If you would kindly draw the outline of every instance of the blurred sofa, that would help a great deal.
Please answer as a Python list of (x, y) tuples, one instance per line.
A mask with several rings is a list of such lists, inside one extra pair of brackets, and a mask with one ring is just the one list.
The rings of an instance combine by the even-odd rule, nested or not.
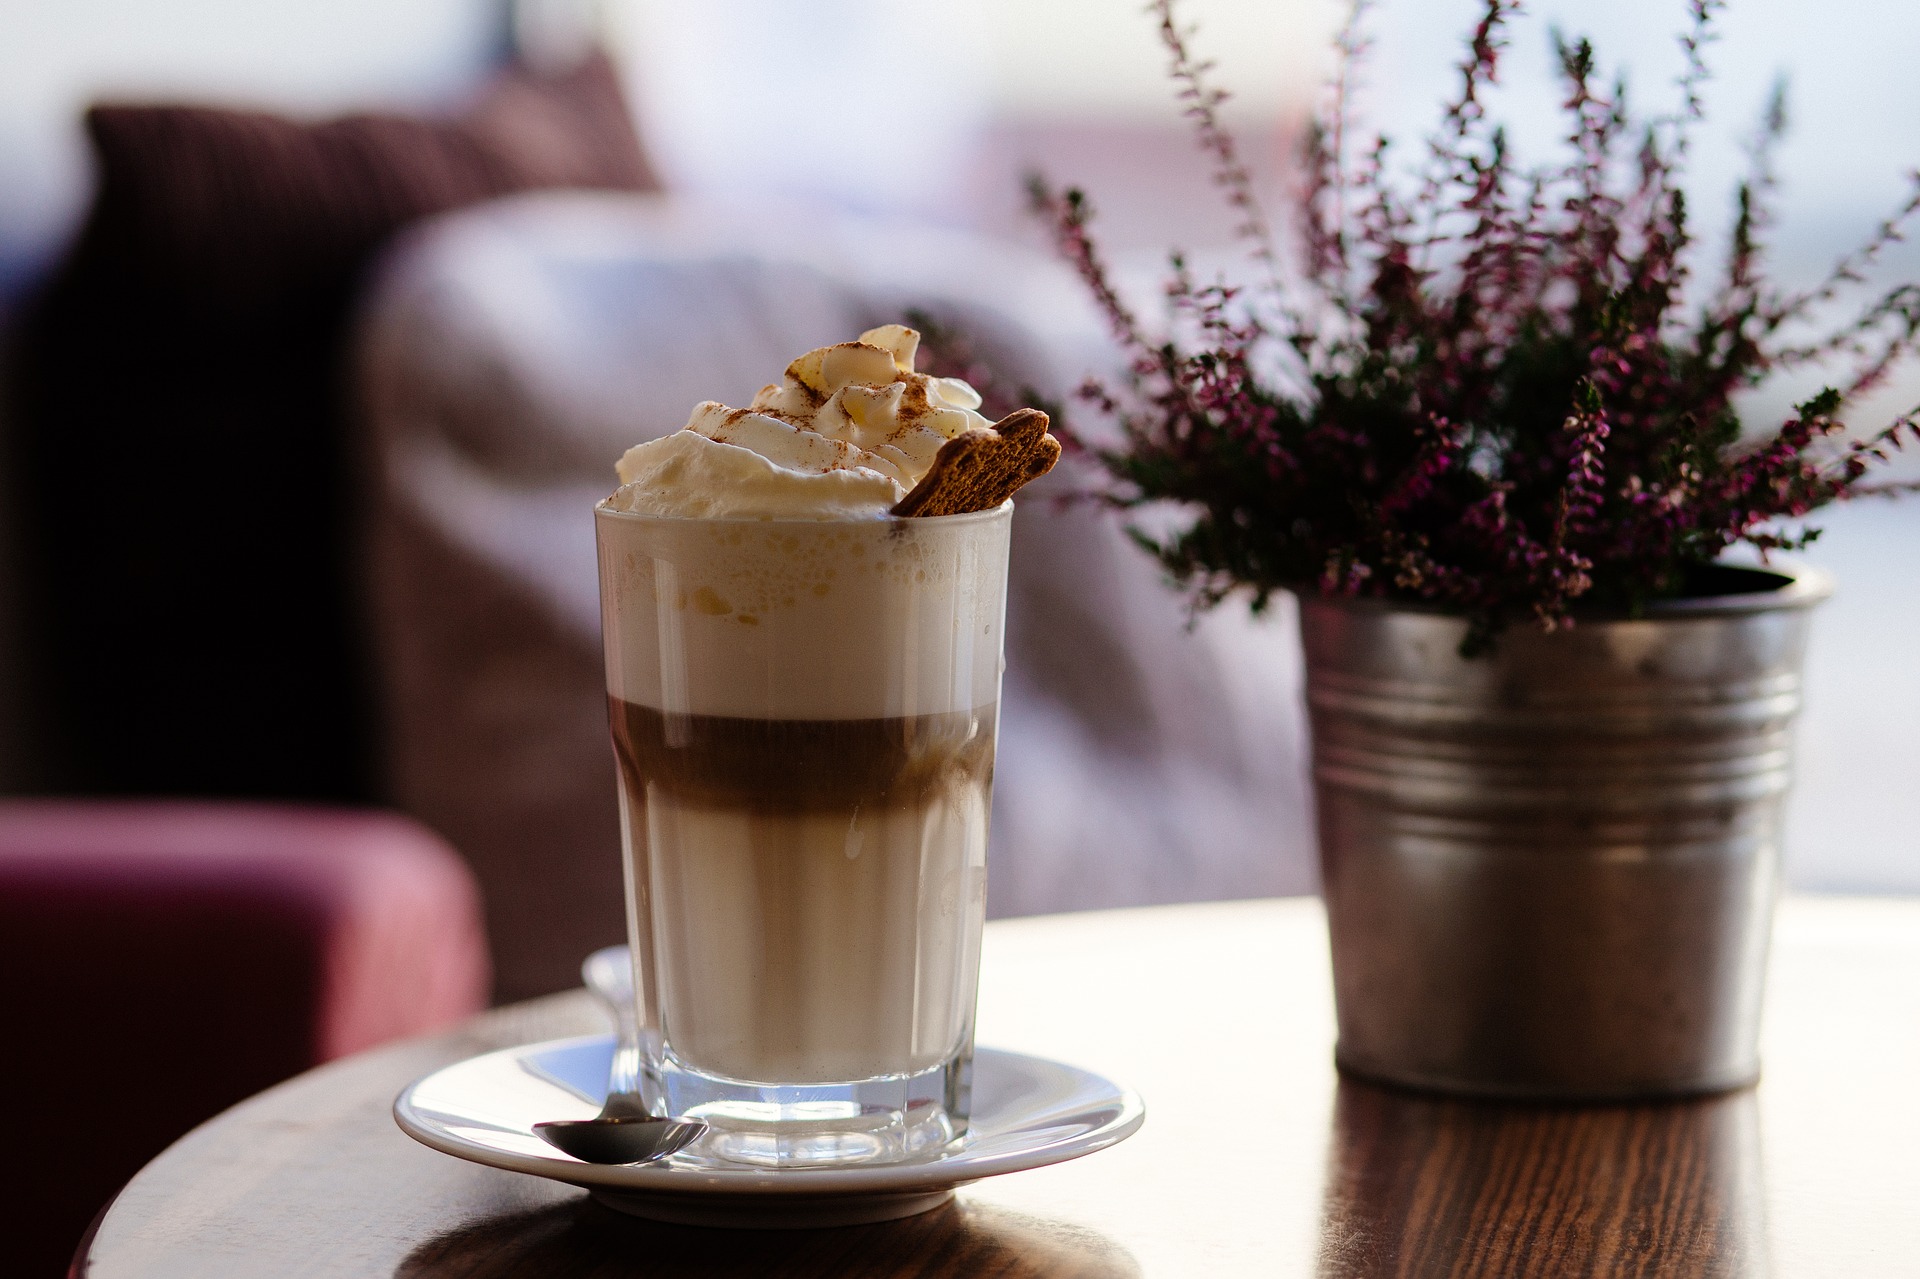
[[(428, 822), (472, 863), (484, 892), (502, 1000), (572, 985), (582, 953), (622, 936), (614, 788), (602, 697), (590, 509), (612, 486), (611, 462), (632, 443), (678, 428), (700, 398), (745, 400), (801, 351), (922, 310), (966, 335), (1006, 394), (1031, 386), (1055, 400), (1113, 357), (1078, 285), (1048, 258), (954, 232), (777, 207), (721, 209), (643, 192), (654, 180), (603, 60), (565, 71), (507, 68), (460, 114), (428, 118), (364, 115), (310, 122), (227, 108), (164, 104), (97, 108), (87, 119), (102, 182), (69, 257), (27, 311), (8, 377), (6, 516), (19, 556), (32, 786), (61, 793), (248, 797), (394, 805)], [(1102, 512), (1053, 505), (1076, 481), (1064, 472), (1020, 504), (989, 907), (996, 914), (1301, 890), (1311, 881), (1293, 641), (1284, 615), (1256, 625), (1224, 612), (1187, 633), (1184, 608)], [(547, 186), (571, 191), (473, 202)]]
[[(602, 679), (591, 506), (614, 487), (612, 463), (629, 445), (679, 428), (699, 399), (743, 403), (800, 352), (915, 313), (963, 335), (996, 384), (1064, 399), (1088, 372), (1109, 371), (1110, 348), (1077, 283), (1046, 257), (950, 231), (781, 208), (723, 209), (666, 197), (552, 192), (497, 201), (422, 226), (391, 253), (365, 300), (354, 375), (363, 416), (364, 545), (392, 800), (445, 834), (473, 863), (485, 892), (501, 999), (570, 985), (583, 952), (622, 937), (619, 848)], [(1313, 880), (1295, 639), (1285, 604), (1261, 621), (1229, 608), (1190, 624), (1185, 605), (1103, 510), (1059, 501), (1086, 481), (1067, 466), (1019, 499), (1010, 590), (1008, 653), (989, 878), (989, 909), (994, 915), (1309, 891)]]

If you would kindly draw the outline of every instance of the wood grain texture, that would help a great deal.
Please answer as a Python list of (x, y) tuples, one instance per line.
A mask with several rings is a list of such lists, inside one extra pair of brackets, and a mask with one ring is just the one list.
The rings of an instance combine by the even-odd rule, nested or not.
[(1343, 1080), (1337, 1093), (1319, 1269), (1324, 1277), (1542, 1275), (1565, 1276), (1731, 1276), (1766, 1273), (1757, 1161), (1757, 1113), (1752, 1092), (1682, 1104), (1572, 1108), (1497, 1106), (1417, 1098)]
[(253, 1099), (185, 1138), (137, 1177), (103, 1220), (89, 1253), (91, 1279), (203, 1279), (208, 1276), (779, 1276), (1515, 1276), (1912, 1276), (1920, 1272), (1920, 938), (1920, 901), (1790, 900), (1777, 929), (1760, 1088), (1717, 1098), (1652, 1106), (1506, 1107), (1425, 1098), (1338, 1079), (1331, 1067), (1332, 1020), (1322, 918), (1313, 900), (1183, 906), (991, 924), (982, 974), (981, 1040), (1093, 1067), (1141, 1090), (1149, 1116), (1139, 1136), (1089, 1159), (974, 1184), (951, 1206), (909, 1221), (829, 1231), (735, 1232), (655, 1225), (604, 1211), (573, 1188), (466, 1164), (411, 1143), (389, 1117), (392, 1096), (417, 1075), (494, 1046), (601, 1029), (599, 1015), (580, 992), (496, 1011), (447, 1036), (401, 1044), (327, 1066)]

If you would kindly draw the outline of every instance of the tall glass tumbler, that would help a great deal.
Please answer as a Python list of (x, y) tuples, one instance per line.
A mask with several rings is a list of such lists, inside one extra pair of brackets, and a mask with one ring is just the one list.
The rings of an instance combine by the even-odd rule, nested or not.
[(701, 1117), (712, 1129), (696, 1152), (708, 1158), (783, 1166), (897, 1160), (945, 1144), (966, 1129), (1012, 506), (950, 517), (840, 521), (690, 519), (596, 510), (607, 680), (620, 792), (644, 1102), (656, 1112)]

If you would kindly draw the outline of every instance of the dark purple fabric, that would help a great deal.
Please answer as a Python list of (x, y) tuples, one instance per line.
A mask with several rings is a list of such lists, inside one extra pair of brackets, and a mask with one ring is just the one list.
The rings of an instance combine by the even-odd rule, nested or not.
[(3, 514), (17, 518), (40, 789), (65, 793), (207, 795), (365, 802), (382, 800), (353, 543), (355, 488), (344, 397), (346, 333), (363, 271), (393, 233), (414, 219), (510, 192), (554, 186), (644, 189), (654, 186), (609, 63), (597, 57), (561, 76), (508, 71), (466, 115), (443, 120), (367, 114), (309, 123), (267, 113), (188, 105), (101, 105), (86, 115), (100, 180), (88, 221), (61, 269), (28, 311), (9, 369), (12, 498)]
[(7, 1274), (57, 1275), (95, 1211), (142, 1165), (193, 1126), (251, 1094), (340, 1053), (450, 1024), (482, 1007), (489, 977), (476, 888), (458, 855), (422, 826), (388, 814), (266, 806), (0, 801), (0, 1026), (6, 1027), (0, 1069), (9, 1143), (33, 1157), (0, 1160), (0, 1198), (10, 1219)]

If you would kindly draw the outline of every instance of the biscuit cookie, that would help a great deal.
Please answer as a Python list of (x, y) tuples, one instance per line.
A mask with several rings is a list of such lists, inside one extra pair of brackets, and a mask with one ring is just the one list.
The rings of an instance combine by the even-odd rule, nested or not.
[(927, 473), (889, 512), (899, 517), (931, 517), (983, 511), (998, 507), (1021, 487), (1049, 471), (1061, 455), (1060, 443), (1048, 433), (1049, 415), (1034, 409), (1018, 409), (987, 430), (970, 430), (944, 443)]

